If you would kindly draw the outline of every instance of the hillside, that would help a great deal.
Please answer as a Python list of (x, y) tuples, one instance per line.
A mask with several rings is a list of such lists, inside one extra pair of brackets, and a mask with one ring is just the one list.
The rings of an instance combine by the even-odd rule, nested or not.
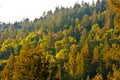
[(46, 12), (40, 18), (36, 18), (34, 21), (30, 21), (29, 18), (25, 19), (20, 22), (15, 22), (14, 24), (8, 23), (3, 23), (5, 22), (0, 23), (0, 79), (7, 80), (120, 80), (120, 24), (120, 0), (113, 1), (115, 0), (99, 0), (91, 5), (88, 3), (83, 2), (81, 5), (77, 3), (72, 8), (56, 7), (54, 12), (50, 11)]

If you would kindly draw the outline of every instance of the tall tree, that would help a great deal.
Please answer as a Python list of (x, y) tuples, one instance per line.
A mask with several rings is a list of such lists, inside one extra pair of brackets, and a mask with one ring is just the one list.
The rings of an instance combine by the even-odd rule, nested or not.
[(29, 80), (44, 80), (48, 79), (49, 75), (49, 67), (50, 61), (49, 63), (48, 59), (44, 58), (46, 57), (42, 55), (44, 54), (39, 51), (39, 47), (35, 48), (30, 44), (28, 44), (24, 46), (21, 51), (19, 57), (18, 56), (16, 63), (15, 61), (14, 72), (13, 79)]
[(14, 65), (14, 61), (15, 59), (13, 54), (11, 54), (8, 60), (7, 64), (3, 70), (4, 79), (12, 80), (13, 73)]

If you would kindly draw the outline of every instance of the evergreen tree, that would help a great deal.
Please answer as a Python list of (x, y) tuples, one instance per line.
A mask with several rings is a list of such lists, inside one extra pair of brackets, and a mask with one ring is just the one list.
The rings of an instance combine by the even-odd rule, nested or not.
[(7, 64), (3, 70), (3, 75), (5, 80), (12, 80), (12, 78), (14, 71), (13, 72), (14, 68), (14, 60), (15, 62), (14, 56), (15, 55), (11, 54), (8, 60)]

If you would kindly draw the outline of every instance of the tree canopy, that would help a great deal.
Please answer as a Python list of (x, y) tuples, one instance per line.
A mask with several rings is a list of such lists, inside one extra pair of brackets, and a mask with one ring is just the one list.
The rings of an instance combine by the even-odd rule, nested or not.
[(68, 8), (62, 7), (57, 7), (53, 13), (51, 10), (45, 13), (39, 18), (37, 18), (33, 21), (29, 21), (29, 17), (20, 22), (11, 23), (7, 23), (1, 22), (0, 25), (0, 79), (5, 80), (120, 80), (120, 24), (120, 0), (96, 0), (98, 1), (91, 4), (87, 3), (83, 1), (81, 4), (77, 3), (72, 7)]

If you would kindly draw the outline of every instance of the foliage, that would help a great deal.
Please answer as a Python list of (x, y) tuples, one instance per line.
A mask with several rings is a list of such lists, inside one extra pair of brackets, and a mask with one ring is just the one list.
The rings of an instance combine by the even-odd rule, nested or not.
[(41, 17), (34, 20), (30, 22), (28, 18), (20, 22), (16, 22), (13, 24), (9, 23), (7, 24), (3, 22), (0, 26), (0, 79), (17, 80), (73, 80), (119, 80), (120, 70), (120, 7), (120, 0), (97, 0), (97, 2), (91, 5), (83, 1), (81, 5), (77, 3), (72, 8), (56, 7), (55, 12), (49, 11)]

